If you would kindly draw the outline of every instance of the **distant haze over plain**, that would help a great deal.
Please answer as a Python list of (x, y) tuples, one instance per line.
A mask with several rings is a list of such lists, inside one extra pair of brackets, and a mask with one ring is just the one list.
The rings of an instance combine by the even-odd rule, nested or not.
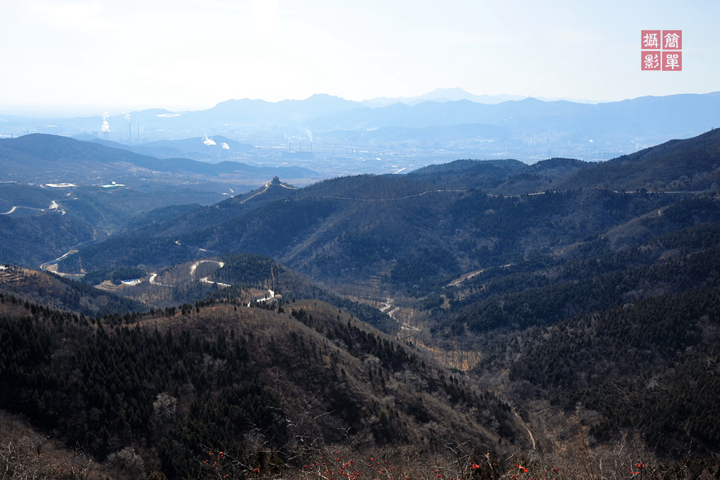
[(434, 92), (435, 100), (396, 98), (397, 103), (371, 106), (327, 94), (317, 94), (303, 100), (266, 101), (245, 99), (223, 101), (209, 109), (186, 111), (155, 109), (73, 118), (38, 118), (0, 115), (0, 137), (13, 137), (36, 133), (72, 136), (81, 141), (102, 142), (106, 145), (160, 158), (181, 157), (210, 162), (236, 161), (259, 167), (298, 166), (317, 172), (324, 177), (362, 173), (402, 173), (428, 165), (459, 159), (514, 159), (529, 163), (553, 157), (573, 158), (585, 160), (607, 160), (674, 139), (696, 136), (720, 125), (720, 92), (644, 97), (619, 102), (585, 103), (562, 101), (544, 101), (531, 97), (497, 103), (498, 97), (480, 98), (489, 102), (484, 104), (466, 99), (450, 100), (449, 95), (471, 96), (460, 89)]

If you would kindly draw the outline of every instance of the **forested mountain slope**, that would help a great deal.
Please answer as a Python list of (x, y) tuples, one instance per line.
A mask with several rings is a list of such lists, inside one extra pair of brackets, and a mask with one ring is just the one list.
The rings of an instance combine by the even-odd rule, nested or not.
[(393, 288), (413, 289), (416, 284), (423, 291), (465, 271), (495, 265), (520, 262), (533, 255), (553, 256), (556, 251), (678, 201), (676, 196), (657, 194), (640, 196), (600, 190), (553, 192), (530, 196), (500, 197), (476, 190), (444, 190), (393, 177), (350, 177), (321, 183), (315, 187), (261, 207), (211, 228), (183, 235), (150, 238), (130, 233), (84, 249), (60, 264), (63, 271), (90, 270), (112, 266), (154, 265), (190, 259), (199, 248), (212, 252), (247, 252), (270, 256), (319, 280), (367, 281), (373, 276), (384, 276)]
[[(699, 137), (643, 151), (626, 160), (619, 159), (595, 165), (564, 159), (552, 159), (529, 167), (513, 161), (458, 161), (447, 165), (429, 167), (408, 175), (358, 176), (328, 180), (294, 191), (289, 185), (275, 184), (205, 209), (168, 218), (94, 246), (65, 261), (67, 271), (79, 268), (80, 261), (87, 270), (113, 266), (153, 265), (188, 259), (202, 249), (216, 254), (230, 252), (256, 253), (269, 256), (318, 280), (350, 283), (382, 278), (392, 288), (423, 294), (460, 273), (499, 265), (518, 264), (542, 256), (548, 263), (569, 254), (582, 255), (577, 246), (604, 235), (610, 239), (612, 248), (623, 249), (686, 224), (673, 212), (686, 206), (668, 210), (668, 216), (662, 217), (664, 209), (683, 200), (683, 194), (641, 191), (649, 177), (661, 182), (669, 173), (681, 171), (695, 179), (697, 188), (712, 190), (705, 180), (714, 179), (713, 152), (720, 147), (720, 134), (710, 132)], [(605, 179), (624, 177), (630, 190), (603, 188), (603, 182), (590, 182), (599, 170), (611, 172), (600, 176)], [(701, 223), (715, 219), (709, 210), (689, 222)], [(636, 178), (625, 170), (630, 163), (644, 176)], [(574, 185), (575, 179), (585, 179), (583, 188), (562, 188)], [(524, 191), (524, 193), (501, 196), (500, 191)]]
[(135, 219), (128, 224), (128, 231), (123, 233), (135, 237), (160, 237), (186, 234), (218, 225), (243, 215), (271, 202), (293, 195), (298, 189), (288, 184), (282, 182), (278, 181), (271, 181), (255, 190), (229, 198), (218, 203), (200, 208), (187, 208), (187, 210), (175, 213), (165, 209), (160, 209), (148, 212), (141, 217)]
[[(632, 248), (615, 251), (598, 250), (601, 254), (550, 266), (536, 264), (534, 268), (489, 269), (451, 288), (439, 290), (422, 303), (433, 323), (432, 331), (443, 343), (483, 351), (483, 359), (475, 366), (475, 375), (487, 382), (496, 382), (503, 372), (510, 372), (504, 391), (517, 402), (535, 406), (527, 409), (530, 420), (537, 427), (561, 412), (579, 408), (602, 413), (589, 430), (593, 442), (618, 441), (625, 432), (638, 432), (663, 455), (678, 458), (690, 452), (704, 458), (718, 451), (717, 423), (720, 406), (714, 387), (720, 379), (720, 339), (717, 326), (720, 271), (720, 222), (683, 227)], [(546, 442), (558, 432), (550, 430)]]
[[(508, 477), (513, 465), (532, 465), (534, 477), (544, 478), (552, 459), (570, 455), (595, 465), (641, 465), (649, 478), (710, 478), (717, 473), (719, 402), (716, 392), (719, 379), (720, 200), (712, 184), (720, 138), (714, 131), (693, 139), (674, 142), (598, 165), (556, 158), (529, 167), (511, 160), (484, 162), (463, 160), (405, 175), (342, 177), (298, 189), (276, 180), (254, 191), (208, 207), (196, 205), (157, 209), (134, 219), (121, 234), (82, 248), (59, 263), (60, 272), (88, 272), (86, 288), (137, 274), (139, 285), (117, 286), (120, 294), (152, 304), (149, 314), (134, 304), (126, 315), (114, 315), (94, 297), (84, 300), (98, 318), (82, 320), (77, 306), (64, 313), (23, 302), (8, 305), (5, 357), (0, 398), (6, 409), (23, 413), (69, 443), (82, 443), (99, 458), (136, 448), (146, 467), (178, 479), (217, 476), (217, 470), (205, 470), (204, 451), (230, 451), (243, 465), (222, 473), (253, 476), (255, 467), (279, 475), (281, 465), (311, 457), (308, 442), (321, 438), (349, 449), (408, 445), (413, 451), (434, 452), (465, 442), (477, 449), (462, 458), (489, 467), (472, 478)], [(680, 172), (691, 180), (684, 188), (662, 183)], [(175, 407), (169, 418), (156, 404)], [(588, 479), (589, 471), (564, 477)], [(527, 457), (512, 446), (528, 448)]]
[(568, 176), (557, 183), (557, 188), (573, 188), (595, 186), (605, 186), (610, 189), (632, 191), (643, 188), (654, 191), (698, 191), (714, 189), (713, 184), (717, 183), (720, 176), (720, 129), (715, 129), (696, 137), (684, 140), (674, 140), (605, 162), (598, 163)]
[[(99, 241), (123, 229), (127, 221), (155, 207), (165, 207), (174, 203), (191, 201), (213, 202), (222, 196), (209, 192), (202, 193), (181, 187), (173, 190), (146, 191), (123, 188), (105, 188), (94, 186), (25, 185), (12, 183), (0, 183), (0, 261), (32, 268), (61, 256), (80, 244)], [(194, 207), (190, 206), (184, 208), (168, 207), (174, 216)]]
[(36, 314), (38, 305), (80, 313), (87, 315), (124, 314), (129, 311), (143, 312), (150, 309), (147, 305), (103, 291), (93, 288), (88, 285), (74, 281), (61, 278), (51, 274), (14, 266), (0, 266), (0, 291), (5, 301), (9, 301), (13, 298), (23, 300), (28, 313)]
[(86, 318), (45, 308), (19, 319), (12, 313), (16, 306), (3, 304), (0, 322), (0, 407), (27, 415), (37, 427), (71, 445), (79, 444), (96, 458), (116, 465), (119, 457), (128, 457), (123, 466), (126, 474), (144, 475), (160, 470), (169, 478), (212, 478), (217, 470), (207, 468), (208, 450), (226, 456), (239, 462), (228, 468), (236, 479), (258, 468), (264, 474), (281, 473), (297, 459), (301, 466), (320, 446), (342, 445), (366, 448), (408, 444), (441, 454), (447, 443), (457, 446), (466, 442), (484, 450), (502, 451), (501, 441), (519, 444), (526, 442), (521, 425), (509, 406), (491, 393), (475, 389), (422, 357), (410, 346), (399, 344), (331, 305), (312, 300), (255, 308), (224, 301), (210, 301), (154, 314)]

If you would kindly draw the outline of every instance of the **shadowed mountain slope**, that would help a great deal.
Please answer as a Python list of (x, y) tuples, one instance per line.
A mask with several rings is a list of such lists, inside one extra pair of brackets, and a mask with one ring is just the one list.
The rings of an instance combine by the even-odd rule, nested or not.
[[(147, 305), (96, 289), (82, 283), (61, 278), (49, 273), (12, 266), (5, 266), (0, 269), (0, 292), (5, 296), (3, 302), (8, 301), (12, 297), (35, 304), (88, 315), (123, 314), (129, 311), (143, 312), (149, 309)], [(36, 315), (36, 307), (27, 304), (23, 315)]]
[[(221, 224), (273, 202), (295, 194), (298, 189), (279, 180), (269, 182), (255, 190), (226, 199), (216, 204), (199, 208), (185, 207), (177, 212), (165, 209), (147, 212), (143, 217), (136, 220), (128, 225), (128, 235), (157, 237), (164, 236), (181, 236), (199, 230), (209, 228)], [(146, 226), (142, 227), (141, 223), (145, 222)]]
[(152, 238), (132, 232), (88, 248), (62, 262), (61, 271), (72, 271), (82, 265), (89, 270), (114, 266), (155, 265), (173, 258), (189, 260), (199, 247), (213, 253), (232, 252), (258, 253), (274, 258), (317, 279), (362, 282), (380, 274), (393, 288), (426, 289), (466, 270), (521, 261), (532, 251), (547, 255), (560, 248), (677, 201), (676, 197), (668, 195), (634, 196), (606, 191), (574, 191), (517, 197), (498, 197), (475, 190), (442, 189), (397, 176), (377, 177), (346, 177), (322, 182), (207, 229), (172, 237), (160, 236)]
[[(227, 457), (239, 459), (233, 479), (252, 472), (277, 473), (328, 445), (368, 449), (390, 446), (421, 445), (429, 452), (443, 453), (447, 443), (472, 445), (485, 451), (506, 452), (506, 445), (526, 443), (522, 425), (510, 407), (489, 392), (476, 389), (424, 358), (412, 347), (395, 341), (324, 301), (298, 301), (259, 308), (247, 307), (231, 301), (207, 301), (160, 313), (87, 319), (43, 308), (34, 316), (17, 320), (14, 304), (0, 306), (0, 407), (27, 416), (36, 427), (71, 445), (81, 442), (89, 454), (112, 463), (127, 447), (141, 459), (135, 467), (161, 471), (169, 478), (212, 478), (216, 470), (207, 468), (208, 451), (219, 452), (213, 467)], [(124, 464), (123, 471), (132, 471), (131, 465)]]
[(602, 186), (616, 190), (624, 190), (631, 191), (642, 188), (654, 191), (699, 191), (711, 189), (713, 184), (717, 183), (720, 176), (720, 129), (716, 129), (699, 136), (685, 140), (673, 140), (657, 146), (601, 163), (591, 165), (584, 169), (568, 176), (557, 183), (555, 188), (570, 188)]

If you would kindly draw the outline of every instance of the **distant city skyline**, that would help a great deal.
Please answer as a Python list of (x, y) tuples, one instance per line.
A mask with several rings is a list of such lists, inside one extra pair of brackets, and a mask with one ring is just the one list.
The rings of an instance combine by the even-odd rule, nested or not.
[[(720, 15), (720, 2), (708, 0), (685, 4), (667, 1), (622, 2), (617, 0), (589, 4), (567, 0), (498, 2), (461, 0), (452, 2), (368, 1), (331, 2), (312, 0), (300, 4), (277, 0), (228, 1), (156, 0), (151, 2), (67, 1), (30, 0), (5, 4), (0, 19), (0, 113), (65, 112), (69, 114), (93, 114), (155, 108), (174, 110), (202, 110), (229, 99), (256, 98), (272, 101), (306, 98), (319, 92), (359, 101), (382, 97), (416, 97), (440, 88), (461, 88), (475, 95), (509, 95), (606, 101), (684, 93), (706, 93), (720, 90), (720, 41), (715, 24)], [(675, 29), (683, 31), (683, 72), (657, 72), (640, 71), (640, 31), (652, 29)]]

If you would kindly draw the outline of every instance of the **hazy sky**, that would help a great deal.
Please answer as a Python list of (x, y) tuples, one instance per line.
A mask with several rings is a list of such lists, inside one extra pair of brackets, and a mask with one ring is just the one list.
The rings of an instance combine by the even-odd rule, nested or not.
[[(320, 92), (357, 100), (383, 96), (414, 96), (439, 88), (461, 87), (474, 94), (506, 94), (608, 100), (680, 93), (701, 93), (720, 90), (720, 0), (704, 0), (691, 2), (626, 0), (589, 2), (574, 0), (319, 1), (255, 0), (142, 0), (106, 1), (0, 0), (0, 112), (31, 104), (43, 108), (66, 106), (101, 110), (161, 107), (170, 109), (205, 108), (230, 98), (301, 99)], [(640, 72), (640, 31), (644, 29), (679, 29), (683, 31), (683, 72)]]

